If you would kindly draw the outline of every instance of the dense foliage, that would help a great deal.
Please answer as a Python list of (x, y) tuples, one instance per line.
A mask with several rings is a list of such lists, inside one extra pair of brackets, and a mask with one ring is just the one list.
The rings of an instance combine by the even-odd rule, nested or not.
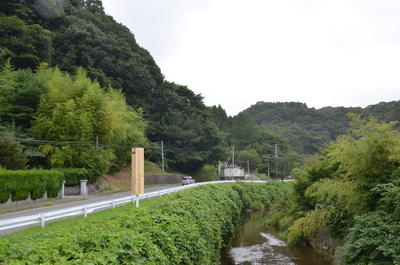
[(11, 139), (15, 137), (13, 133), (5, 131), (0, 130), (0, 166), (6, 169), (22, 169), (26, 168), (27, 160), (24, 154), (22, 146), (18, 143), (7, 140), (7, 139)]
[(41, 95), (46, 91), (45, 86), (46, 78), (40, 70), (36, 73), (34, 73), (30, 70), (25, 70), (15, 71), (9, 61), (7, 61), (1, 70), (0, 75), (0, 103), (1, 101), (0, 110), (0, 121), (4, 123), (12, 123), (25, 130), (31, 127), (31, 122), (39, 104)]
[[(223, 137), (218, 129), (210, 119), (209, 114), (206, 107), (203, 103), (201, 96), (194, 93), (186, 87), (168, 82), (164, 82), (163, 90), (156, 95), (152, 104), (148, 109), (151, 116), (147, 133), (149, 140), (157, 143), (164, 142), (166, 162), (168, 168), (188, 173), (192, 173), (199, 169), (205, 164), (215, 164), (220, 160), (224, 159), (226, 150), (223, 145)], [(154, 148), (149, 150), (159, 158), (159, 146)]]
[[(382, 197), (379, 202), (376, 210), (361, 216), (355, 218), (355, 224), (350, 230), (347, 241), (344, 246), (345, 260), (347, 264), (358, 264), (362, 265), (371, 264), (393, 264), (397, 265), (400, 264), (400, 242), (399, 238), (400, 234), (400, 185), (391, 183), (389, 184), (378, 185), (375, 191), (379, 192)], [(400, 171), (397, 176), (400, 178)]]
[(89, 174), (88, 170), (87, 170), (83, 168), (57, 168), (56, 170), (62, 173), (64, 177), (66, 187), (67, 186), (73, 186), (80, 185), (80, 180), (89, 180), (89, 182), (94, 182), (95, 178)]
[(239, 183), (231, 184), (207, 185), (148, 201), (144, 201), (139, 209), (132, 206), (127, 206), (87, 217), (48, 226), (45, 230), (35, 230), (8, 236), (0, 241), (0, 264), (13, 264), (17, 262), (28, 264), (52, 263), (57, 264), (189, 264), (218, 264), (220, 256), (220, 251), (230, 240), (240, 220), (241, 210), (248, 208), (257, 208), (269, 205), (276, 199), (280, 197), (284, 188), (284, 184), (274, 183), (259, 184)]
[(218, 179), (218, 169), (216, 166), (208, 165), (203, 166), (203, 167), (193, 174), (194, 177), (196, 182), (213, 181)]
[(55, 170), (8, 170), (0, 169), (0, 203), (6, 202), (11, 197), (12, 201), (26, 200), (30, 196), (31, 199), (35, 200), (43, 197), (45, 192), (47, 191), (47, 197), (52, 198), (57, 197), (61, 187), (64, 178), (63, 174)]
[[(400, 133), (394, 129), (395, 123), (379, 123), (374, 119), (365, 120), (353, 114), (349, 132), (327, 146), (322, 153), (308, 161), (304, 168), (297, 170), (292, 192), (282, 204), (287, 207), (274, 206), (280, 209), (279, 215), (295, 217), (281, 226), (289, 242), (294, 243), (305, 241), (314, 242), (324, 230), (330, 235), (325, 237), (325, 242), (318, 242), (325, 247), (331, 256), (336, 246), (342, 241), (347, 239), (343, 252), (347, 264), (399, 264), (398, 240), (393, 240), (400, 236), (397, 213), (399, 193), (398, 184), (400, 180)], [(279, 220), (274, 216), (274, 224), (280, 225)]]
[[(49, 68), (45, 65), (41, 65), (35, 72), (28, 70), (14, 70), (8, 61), (0, 73), (1, 84), (0, 89), (0, 121), (5, 125), (0, 136), (0, 152), (6, 156), (0, 160), (0, 166), (12, 169), (22, 169), (27, 165), (31, 167), (79, 167), (86, 168), (92, 177), (88, 179), (94, 181), (102, 174), (113, 168), (117, 169), (125, 165), (129, 160), (130, 155), (129, 151), (131, 146), (146, 145), (145, 129), (147, 124), (144, 120), (141, 110), (134, 111), (126, 103), (122, 93), (109, 87), (105, 89), (88, 77), (83, 69), (79, 68), (74, 76), (54, 68)], [(11, 141), (16, 138), (26, 139), (22, 145)], [(39, 141), (29, 141), (29, 138), (39, 139)]]
[[(98, 176), (106, 172), (118, 161), (126, 162), (129, 157), (128, 150), (122, 157), (118, 157), (118, 153), (112, 145), (125, 147), (125, 151), (131, 146), (145, 144), (144, 131), (146, 124), (143, 120), (141, 113), (133, 111), (126, 103), (120, 92), (111, 89), (105, 90), (101, 88), (99, 84), (90, 80), (82, 69), (79, 69), (74, 77), (55, 68), (48, 70), (48, 79), (46, 85), (47, 91), (42, 95), (40, 104), (35, 116), (35, 120), (30, 130), (36, 139), (58, 141), (75, 141), (86, 144), (64, 146), (42, 145), (41, 149), (49, 159), (51, 165), (55, 167), (84, 167), (93, 175)], [(100, 147), (93, 144), (97, 142), (100, 143)]]

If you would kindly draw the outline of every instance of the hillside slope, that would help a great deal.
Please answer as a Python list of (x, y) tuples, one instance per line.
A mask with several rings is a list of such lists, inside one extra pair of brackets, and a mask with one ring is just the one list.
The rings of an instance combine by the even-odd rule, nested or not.
[(375, 116), (381, 121), (387, 122), (394, 121), (400, 121), (400, 101), (394, 101), (392, 102), (384, 102), (364, 108), (354, 107), (347, 108), (343, 107), (325, 107), (320, 109), (310, 108), (304, 103), (292, 102), (279, 102), (275, 103), (269, 102), (259, 102), (247, 109), (243, 111), (253, 118), (257, 124), (267, 129), (284, 136), (288, 139), (290, 144), (297, 152), (305, 154), (311, 154), (315, 153), (326, 143), (333, 140), (338, 136), (345, 133), (348, 128), (348, 119), (346, 115), (349, 113), (356, 113), (365, 116)]

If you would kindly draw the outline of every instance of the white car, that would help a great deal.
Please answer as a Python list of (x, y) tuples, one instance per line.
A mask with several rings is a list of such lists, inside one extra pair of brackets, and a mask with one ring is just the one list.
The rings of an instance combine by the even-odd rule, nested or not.
[(183, 176), (182, 179), (182, 185), (186, 185), (195, 183), (195, 180), (190, 176)]

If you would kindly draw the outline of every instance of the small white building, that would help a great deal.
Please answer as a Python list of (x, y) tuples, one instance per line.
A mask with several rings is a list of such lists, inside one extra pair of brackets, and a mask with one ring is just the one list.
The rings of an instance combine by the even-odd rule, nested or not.
[(220, 175), (221, 180), (245, 180), (246, 178), (245, 170), (239, 167), (235, 166), (230, 165), (232, 166), (227, 166), (223, 168), (221, 176)]

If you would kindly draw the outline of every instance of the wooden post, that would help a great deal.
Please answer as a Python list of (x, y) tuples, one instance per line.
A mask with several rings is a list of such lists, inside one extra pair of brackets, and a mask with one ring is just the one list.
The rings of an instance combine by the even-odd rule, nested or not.
[(133, 148), (132, 151), (132, 194), (136, 195), (140, 195), (144, 193), (144, 149), (142, 148)]

